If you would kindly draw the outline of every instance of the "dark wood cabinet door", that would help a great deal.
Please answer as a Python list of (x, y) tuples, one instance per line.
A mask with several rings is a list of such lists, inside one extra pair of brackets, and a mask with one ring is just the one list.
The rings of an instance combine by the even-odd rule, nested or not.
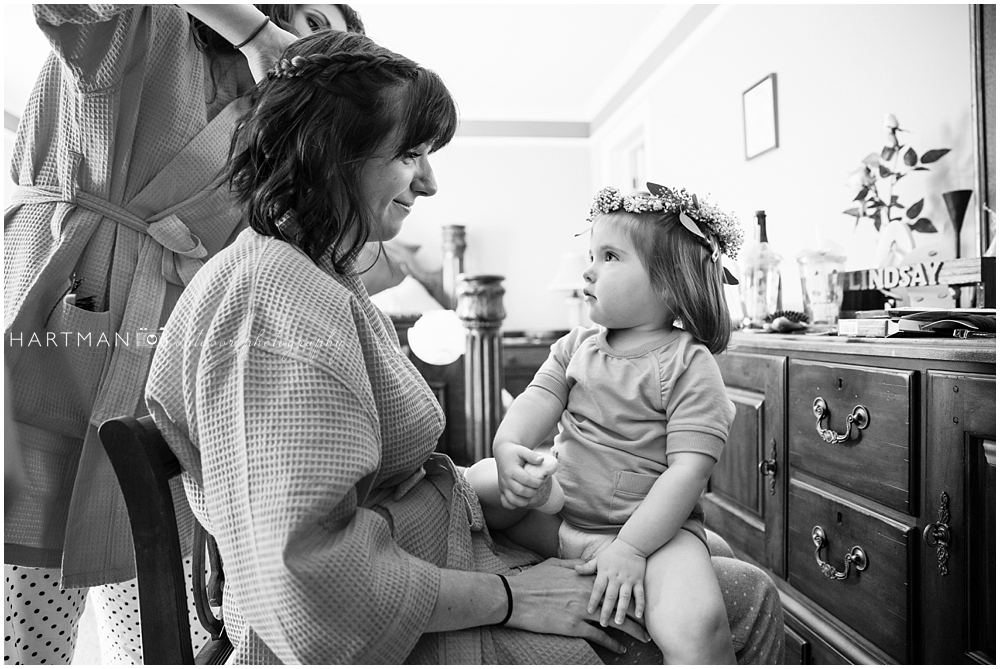
[(754, 354), (731, 350), (718, 358), (730, 399), (736, 404), (736, 416), (721, 458), (714, 470), (704, 502), (709, 527), (724, 537), (736, 550), (782, 577), (785, 571), (784, 554), (785, 505), (787, 473), (784, 411), (786, 375), (786, 359), (781, 356)]
[(929, 371), (927, 382), (927, 427), (924, 464), (926, 481), (921, 522), (920, 570), (922, 585), (922, 662), (926, 664), (996, 663), (996, 460), (996, 380), (995, 376)]

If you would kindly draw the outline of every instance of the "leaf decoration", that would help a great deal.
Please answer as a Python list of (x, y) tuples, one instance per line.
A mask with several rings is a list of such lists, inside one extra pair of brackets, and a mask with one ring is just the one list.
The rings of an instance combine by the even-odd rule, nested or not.
[(910, 224), (910, 228), (914, 231), (924, 233), (933, 233), (938, 231), (930, 220), (926, 218), (921, 218)]
[(912, 167), (916, 165), (918, 160), (916, 151), (911, 147), (905, 153), (903, 157), (904, 162), (907, 166)]
[(856, 197), (855, 195), (854, 201), (859, 201), (864, 200), (870, 190), (866, 187), (863, 187)]
[(894, 173), (887, 167), (883, 165), (879, 165), (879, 175), (884, 178), (888, 177)]
[(938, 160), (945, 155), (950, 152), (951, 149), (935, 149), (927, 152), (921, 156), (920, 161), (921, 163), (926, 164), (932, 163)]
[(877, 217), (876, 217), (872, 219), (874, 228), (877, 232), (880, 231), (881, 223), (881, 219)]
[(915, 219), (919, 215), (923, 208), (924, 202), (923, 198), (907, 209), (906, 214), (907, 218), (911, 219)]
[(882, 150), (881, 155), (882, 160), (891, 160), (896, 152), (897, 148), (893, 146), (885, 146)]
[(913, 168), (913, 171), (929, 171), (929, 168), (921, 166), (917, 166)]
[(844, 210), (843, 213), (847, 215), (853, 216), (857, 219), (861, 218), (862, 213), (859, 208), (855, 207), (855, 208)]
[(689, 231), (699, 237), (705, 238), (705, 235), (688, 215), (682, 210), (679, 214), (680, 223)]

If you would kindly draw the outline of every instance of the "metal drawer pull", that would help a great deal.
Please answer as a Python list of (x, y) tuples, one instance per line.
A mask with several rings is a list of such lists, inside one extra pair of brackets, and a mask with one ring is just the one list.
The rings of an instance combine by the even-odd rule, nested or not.
[(826, 539), (825, 532), (822, 527), (817, 525), (812, 530), (812, 539), (815, 546), (815, 559), (820, 568), (823, 575), (833, 580), (843, 580), (848, 577), (852, 563), (859, 572), (867, 569), (867, 557), (865, 552), (860, 546), (854, 546), (845, 557), (845, 568), (843, 572), (838, 572), (835, 567), (823, 561), (820, 556), (821, 549), (826, 545)]
[(814, 399), (813, 412), (817, 419), (816, 430), (824, 441), (832, 444), (841, 443), (851, 438), (851, 425), (856, 425), (859, 430), (863, 430), (869, 425), (870, 417), (868, 409), (861, 405), (855, 406), (852, 412), (846, 419), (847, 424), (845, 434), (839, 434), (831, 429), (823, 429), (822, 421), (830, 416), (828, 405), (822, 397)]
[(941, 492), (938, 521), (927, 525), (923, 532), (923, 539), (928, 546), (935, 548), (937, 560), (938, 571), (941, 576), (948, 576), (949, 551), (951, 536), (949, 524), (950, 520), (950, 499), (947, 492)]
[(761, 475), (768, 479), (770, 494), (774, 496), (778, 470), (776, 456), (776, 442), (773, 438), (771, 441), (771, 447), (770, 459), (760, 461), (758, 465), (758, 470)]

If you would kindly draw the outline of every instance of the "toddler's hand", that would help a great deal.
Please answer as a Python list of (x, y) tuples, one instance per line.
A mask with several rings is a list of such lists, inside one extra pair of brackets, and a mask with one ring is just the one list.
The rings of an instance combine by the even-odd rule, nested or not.
[(641, 619), (645, 607), (643, 582), (646, 565), (646, 557), (629, 544), (616, 538), (610, 545), (589, 561), (575, 568), (579, 574), (597, 574), (587, 611), (593, 613), (603, 599), (600, 621), (601, 626), (607, 626), (617, 605), (616, 623), (620, 624), (624, 622), (630, 602), (634, 593), (636, 618)]
[[(542, 486), (555, 470), (555, 459), (521, 445), (510, 442), (495, 445), (494, 456), (497, 464), (501, 503), (505, 508), (514, 509), (528, 506), (536, 496)], [(552, 459), (552, 464), (546, 464), (546, 458)]]

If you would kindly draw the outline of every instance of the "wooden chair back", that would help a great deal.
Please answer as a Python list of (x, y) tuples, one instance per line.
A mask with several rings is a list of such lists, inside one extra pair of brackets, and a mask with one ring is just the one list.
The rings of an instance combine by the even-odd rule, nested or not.
[[(170, 481), (181, 473), (181, 466), (150, 417), (137, 418), (125, 416), (106, 421), (99, 427), (99, 435), (115, 472), (125, 500), (132, 532), (137, 574), (143, 659), (144, 664), (223, 664), (233, 650), (221, 622), (212, 615), (210, 606), (221, 604), (222, 566), (212, 538), (196, 523), (193, 547), (193, 573), (195, 577), (195, 603), (199, 619), (212, 638), (195, 657), (192, 649), (183, 559)], [(207, 585), (203, 580), (206, 548), (210, 556), (212, 576)]]

